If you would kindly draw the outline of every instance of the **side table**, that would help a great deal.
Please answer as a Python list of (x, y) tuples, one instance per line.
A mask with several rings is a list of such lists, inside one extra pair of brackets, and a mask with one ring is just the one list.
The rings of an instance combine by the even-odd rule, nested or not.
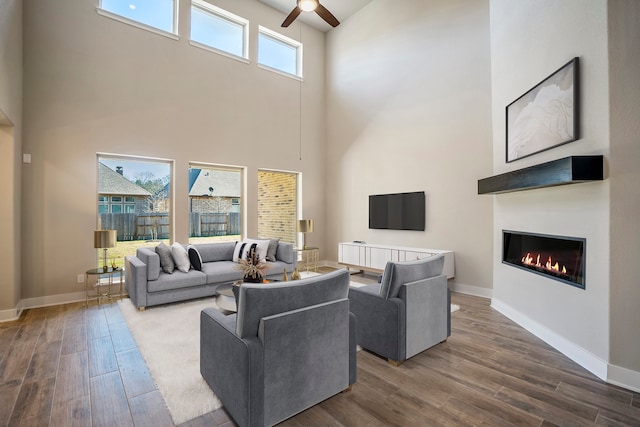
[(294, 248), (294, 251), (300, 254), (301, 262), (302, 266), (309, 272), (310, 268), (317, 273), (317, 266), (319, 259), (319, 247), (311, 247), (307, 246), (302, 248)]
[[(90, 300), (96, 300), (99, 306), (101, 304), (101, 300), (105, 298), (110, 299), (116, 297), (121, 298), (124, 292), (123, 287), (123, 269), (119, 268), (114, 269), (109, 267), (107, 271), (105, 271), (101, 268), (94, 269), (86, 270), (85, 277), (86, 306), (87, 308)], [(118, 285), (118, 293), (112, 293), (112, 285)], [(93, 278), (93, 282), (90, 284), (90, 278)]]

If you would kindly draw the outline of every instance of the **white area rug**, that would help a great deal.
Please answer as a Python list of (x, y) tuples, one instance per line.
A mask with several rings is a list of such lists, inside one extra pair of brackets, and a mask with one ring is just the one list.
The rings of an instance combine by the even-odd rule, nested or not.
[(176, 425), (212, 411), (220, 407), (221, 403), (201, 376), (199, 362), (200, 312), (207, 307), (217, 307), (213, 297), (189, 302), (149, 308), (142, 312), (138, 311), (129, 299), (119, 300), (119, 305), (141, 353)]

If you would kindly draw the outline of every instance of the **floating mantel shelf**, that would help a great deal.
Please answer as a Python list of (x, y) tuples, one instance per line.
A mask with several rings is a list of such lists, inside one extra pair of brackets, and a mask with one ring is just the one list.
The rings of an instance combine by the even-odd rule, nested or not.
[(603, 155), (593, 155), (591, 156), (572, 156), (521, 169), (478, 180), (478, 194), (495, 194), (562, 185), (572, 184), (592, 181), (603, 180)]

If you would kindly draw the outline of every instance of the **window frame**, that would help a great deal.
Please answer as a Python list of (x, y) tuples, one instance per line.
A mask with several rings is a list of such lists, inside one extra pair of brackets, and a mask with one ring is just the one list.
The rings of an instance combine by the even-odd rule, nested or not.
[(168, 32), (166, 30), (152, 26), (148, 24), (127, 17), (103, 8), (102, 5), (103, 0), (98, 0), (98, 5), (96, 9), (97, 13), (100, 15), (131, 26), (164, 36), (175, 40), (179, 40), (179, 31), (178, 27), (179, 19), (179, 6), (180, 0), (173, 0), (173, 10), (172, 31)]
[[(258, 27), (257, 50), (258, 54), (256, 60), (258, 67), (270, 71), (292, 78), (303, 81), (303, 43), (285, 36), (266, 27), (259, 25)], [(294, 48), (296, 52), (296, 73), (292, 74), (274, 67), (261, 63), (259, 59), (260, 55), (260, 36), (266, 36), (266, 37)]]
[[(247, 206), (246, 196), (247, 192), (246, 183), (247, 168), (244, 166), (231, 165), (214, 163), (210, 163), (198, 161), (188, 161), (188, 169), (197, 169), (216, 170), (237, 173), (240, 175), (240, 192), (239, 203), (232, 206), (239, 206), (240, 226), (240, 231), (239, 238), (240, 240), (246, 237), (247, 227), (247, 216), (246, 212)], [(192, 202), (190, 200), (187, 206), (187, 212), (189, 216), (188, 227), (191, 230), (191, 214)], [(197, 236), (188, 235), (186, 240), (192, 245), (191, 239)], [(189, 190), (187, 187), (187, 194), (189, 198)], [(233, 241), (231, 240), (223, 240), (226, 241)]]
[(198, 9), (202, 12), (212, 15), (218, 18), (242, 27), (242, 41), (243, 51), (241, 57), (235, 54), (204, 43), (191, 39), (193, 27), (190, 22), (189, 35), (189, 44), (196, 47), (218, 54), (247, 63), (250, 63), (249, 54), (249, 46), (250, 22), (246, 19), (202, 0), (191, 0), (190, 11), (190, 17), (194, 8)]

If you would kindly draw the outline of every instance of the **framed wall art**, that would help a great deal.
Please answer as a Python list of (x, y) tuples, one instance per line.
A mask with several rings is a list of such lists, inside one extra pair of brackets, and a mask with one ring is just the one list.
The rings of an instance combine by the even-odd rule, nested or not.
[(577, 140), (579, 135), (579, 58), (575, 57), (552, 74), (506, 107), (506, 159), (507, 163)]

